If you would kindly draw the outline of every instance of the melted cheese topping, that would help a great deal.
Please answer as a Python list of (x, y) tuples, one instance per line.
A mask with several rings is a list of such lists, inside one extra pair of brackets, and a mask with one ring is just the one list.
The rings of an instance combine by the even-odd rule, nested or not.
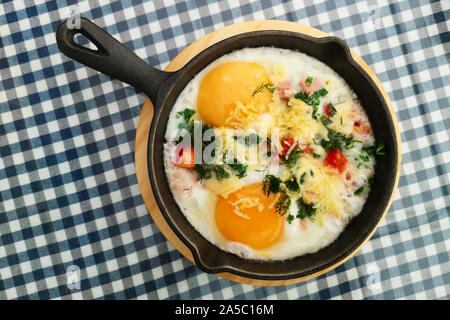
[(341, 216), (343, 209), (342, 196), (345, 186), (341, 177), (328, 167), (323, 165), (322, 159), (318, 160), (313, 158), (310, 156), (304, 156), (299, 161), (298, 168), (295, 174), (297, 181), (303, 180), (303, 184), (301, 186), (301, 195), (304, 200), (309, 203), (317, 203), (317, 210), (316, 215), (320, 224), (322, 223), (324, 216), (328, 214), (332, 214), (338, 218)]

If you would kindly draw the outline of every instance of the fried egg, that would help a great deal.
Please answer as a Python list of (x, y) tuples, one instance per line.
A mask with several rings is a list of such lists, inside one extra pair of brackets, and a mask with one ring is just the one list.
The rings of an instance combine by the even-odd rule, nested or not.
[[(384, 154), (383, 145), (375, 143), (369, 120), (356, 95), (343, 78), (325, 64), (305, 54), (291, 50), (267, 47), (241, 49), (223, 56), (210, 64), (194, 77), (180, 94), (170, 114), (167, 125), (164, 148), (164, 164), (170, 188), (176, 202), (191, 225), (209, 241), (221, 249), (249, 259), (282, 260), (317, 251), (333, 242), (353, 217), (359, 214), (368, 196), (375, 169), (375, 157)], [(203, 135), (203, 142), (198, 143), (192, 136), (199, 132)]]

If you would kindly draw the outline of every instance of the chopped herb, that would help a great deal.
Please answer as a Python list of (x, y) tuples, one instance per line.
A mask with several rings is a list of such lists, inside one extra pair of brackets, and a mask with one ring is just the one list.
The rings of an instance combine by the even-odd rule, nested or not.
[(318, 106), (315, 105), (311, 107), (313, 108), (312, 117), (313, 119), (317, 119)]
[(363, 185), (356, 190), (355, 189), (354, 195), (358, 195), (362, 193), (367, 185), (367, 187), (370, 187), (373, 183), (373, 177), (369, 177), (366, 184)]
[(303, 153), (303, 151), (298, 147), (297, 147), (293, 149), (292, 150), (289, 154), (287, 159), (285, 158), (283, 162), (289, 169), (291, 169), (296, 165), (297, 161), (299, 158), (301, 153)]
[(195, 164), (194, 171), (198, 172), (199, 180), (206, 180), (211, 178), (212, 177), (211, 173), (212, 165), (208, 164)]
[(314, 175), (314, 174), (313, 170), (310, 170), (310, 176), (313, 177)]
[(311, 94), (308, 94), (302, 91), (299, 92), (294, 95), (294, 98), (299, 99), (303, 101), (309, 105), (313, 107), (313, 109), (312, 118), (316, 119), (316, 115), (318, 110), (318, 106), (320, 105), (320, 97), (322, 97), (328, 94), (328, 91), (324, 88), (322, 88)]
[(300, 180), (300, 184), (303, 184), (304, 183), (305, 175), (306, 177), (306, 172), (305, 172), (301, 175)]
[(182, 111), (176, 113), (181, 116), (182, 116), (185, 123), (187, 123), (190, 119), (192, 116), (192, 115), (196, 113), (196, 111), (188, 108), (187, 108)]
[(275, 210), (279, 215), (284, 216), (290, 207), (291, 203), (291, 199), (290, 198), (286, 193), (282, 193), (280, 197), (274, 206)]
[(380, 144), (376, 147), (375, 154), (378, 155), (385, 155), (385, 151), (381, 151), (385, 148), (385, 145), (384, 144)]
[(328, 116), (331, 118), (332, 117), (337, 113), (337, 111), (332, 103), (331, 102), (327, 105), (329, 105), (330, 109)]
[(264, 193), (268, 198), (270, 194), (271, 193), (276, 193), (280, 192), (280, 185), (281, 181), (279, 178), (272, 175), (266, 175), (263, 180), (263, 189)]
[(357, 195), (358, 195), (364, 191), (364, 189), (365, 185), (364, 185), (360, 187), (356, 190), (355, 190), (354, 194)]
[(363, 147), (362, 150), (364, 151), (368, 154), (373, 155), (385, 155), (385, 151), (382, 150), (385, 148), (385, 145), (381, 143), (377, 146), (373, 145), (375, 146)]
[(311, 76), (308, 76), (305, 82), (306, 86), (309, 87), (310, 87), (313, 79)]
[[(192, 117), (195, 111), (187, 108), (177, 114), (183, 117), (184, 123), (179, 128), (185, 129), (183, 134), (178, 137), (176, 144), (182, 143), (187, 145), (192, 146), (194, 142), (194, 133), (199, 132), (197, 128), (201, 128), (202, 138), (206, 131), (214, 128), (207, 124), (203, 124), (202, 122), (193, 120)], [(204, 180), (208, 179), (212, 177), (211, 171), (213, 170), (213, 165), (205, 163), (195, 164), (193, 170), (197, 172), (199, 180)], [(204, 149), (211, 144), (216, 144), (215, 135), (211, 135), (210, 141), (202, 141), (201, 149), (196, 148), (194, 151), (197, 155), (198, 153), (203, 154)], [(215, 148), (213, 148), (211, 154), (214, 158), (215, 155)], [(221, 176), (219, 172), (219, 177)]]
[(269, 92), (273, 93), (274, 92), (276, 87), (273, 85), (266, 84), (265, 86), (269, 91)]
[(355, 160), (357, 164), (357, 168), (361, 168), (359, 167), (363, 166), (367, 169), (369, 167), (365, 164), (370, 161), (370, 158), (375, 156), (376, 155), (385, 155), (385, 152), (382, 150), (386, 147), (385, 146), (384, 144), (379, 144), (378, 146), (374, 145), (375, 146), (364, 147), (361, 149), (361, 153), (355, 158)]
[(223, 165), (213, 165), (213, 169), (216, 175), (216, 177), (218, 181), (222, 181), (222, 180), (230, 177), (230, 175), (225, 169)]
[(332, 120), (328, 118), (325, 114), (322, 114), (320, 118), (321, 121), (324, 126), (326, 127), (333, 122), (332, 121)]
[[(192, 146), (194, 142), (194, 136), (195, 132), (199, 132), (197, 128), (201, 127), (201, 137), (203, 137), (206, 131), (207, 131), (214, 128), (213, 127), (200, 121), (196, 121), (190, 120), (184, 123), (186, 124), (182, 127), (187, 131), (184, 136), (179, 136), (177, 141), (175, 142), (178, 144), (183, 141), (189, 141)], [(203, 151), (206, 147), (212, 143), (216, 143), (215, 140), (215, 135), (211, 136), (210, 141), (204, 141), (202, 138), (202, 150), (195, 151), (197, 152), (203, 152)]]
[(253, 90), (252, 96), (253, 96), (258, 93), (262, 92), (266, 87), (269, 92), (273, 93), (275, 89), (275, 86), (269, 83), (266, 84), (264, 81), (259, 85), (258, 85), (254, 91)]
[(314, 205), (312, 204), (305, 203), (301, 197), (295, 202), (297, 203), (298, 211), (297, 218), (303, 219), (308, 218), (312, 221), (316, 212), (316, 209)]
[(369, 167), (365, 164), (370, 161), (370, 157), (363, 149), (361, 153), (355, 158), (356, 164), (357, 162), (357, 166), (358, 170), (361, 166), (364, 166), (366, 168), (368, 168)]
[(239, 162), (236, 158), (232, 161), (234, 162), (227, 165), (233, 170), (233, 171), (236, 175), (240, 179), (246, 176), (247, 168), (248, 166), (244, 164), (239, 163)]
[(298, 99), (303, 101), (309, 105), (314, 106), (318, 106), (320, 103), (320, 97), (314, 93), (310, 95), (302, 91), (300, 91), (294, 95), (294, 98)]
[(316, 158), (320, 158), (321, 156), (319, 154), (313, 153), (313, 157)]
[(355, 137), (351, 135), (347, 136), (344, 134), (333, 130), (327, 127), (328, 131), (328, 140), (326, 140), (322, 139), (320, 143), (323, 148), (328, 151), (334, 149), (338, 149), (342, 151), (345, 147), (345, 149), (350, 149), (354, 144), (356, 142), (363, 143), (360, 141), (353, 138)]
[(289, 190), (294, 192), (298, 192), (300, 189), (299, 185), (294, 176), (291, 180), (288, 180), (284, 182), (285, 185)]
[(257, 86), (255, 90), (253, 91), (252, 96), (253, 96), (258, 93), (261, 92), (262, 92), (263, 88), (264, 90), (265, 84), (263, 81), (261, 84)]
[(287, 221), (290, 225), (292, 223), (295, 218), (293, 215), (289, 214), (287, 218)]
[(316, 95), (316, 92), (318, 96), (325, 96), (329, 93), (328, 92), (325, 88), (323, 88), (319, 89), (319, 90), (315, 92)]

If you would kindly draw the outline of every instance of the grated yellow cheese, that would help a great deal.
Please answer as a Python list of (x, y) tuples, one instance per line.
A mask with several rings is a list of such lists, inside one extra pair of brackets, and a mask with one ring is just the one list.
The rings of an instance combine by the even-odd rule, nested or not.
[[(335, 174), (325, 166), (323, 165), (322, 160), (320, 160), (305, 156), (300, 159), (298, 168), (295, 175), (299, 182), (302, 176), (305, 172), (304, 181), (301, 187), (301, 194), (303, 199), (307, 202), (317, 204), (316, 211), (316, 215), (320, 225), (323, 218), (326, 214), (332, 214), (339, 218), (342, 213), (343, 206), (341, 193), (345, 187), (341, 177)], [(314, 172), (312, 177), (310, 171)]]
[(264, 205), (259, 202), (259, 198), (255, 197), (247, 197), (243, 198), (240, 198), (231, 204), (234, 208), (233, 212), (237, 215), (250, 221), (250, 217), (249, 217), (240, 211), (240, 210), (250, 208), (257, 207), (258, 211), (260, 212), (264, 209)]
[(231, 204), (234, 206), (238, 206), (241, 209), (245, 209), (254, 207), (258, 207), (257, 208), (260, 213), (264, 208), (264, 205), (259, 202), (259, 198), (255, 197), (248, 197), (244, 198), (240, 198)]
[(245, 105), (241, 103), (243, 102), (237, 101), (235, 107), (229, 114), (225, 122), (226, 126), (231, 126), (236, 128), (240, 127), (247, 128), (256, 120), (260, 120), (260, 115), (265, 112), (266, 106), (263, 105), (259, 106), (254, 106), (253, 104)]
[(234, 192), (242, 188), (244, 186), (239, 178), (235, 176), (231, 176), (231, 177), (220, 182), (216, 179), (209, 179), (205, 181), (205, 187), (213, 193), (218, 196), (222, 196), (224, 198), (228, 198), (229, 195)]
[[(351, 134), (353, 130), (353, 127), (350, 122), (349, 119), (352, 113), (351, 109), (352, 103), (352, 101), (348, 100), (334, 105), (335, 109), (336, 107), (337, 114), (335, 120), (330, 125), (329, 123), (329, 128), (346, 134)], [(342, 120), (342, 125), (341, 122), (341, 118)]]
[(246, 215), (239, 211), (239, 207), (235, 206), (237, 207), (234, 207), (233, 213), (234, 213), (240, 217), (245, 219), (250, 220), (250, 217), (247, 215)]
[(313, 108), (302, 101), (298, 99), (291, 98), (287, 107), (285, 103), (276, 98), (275, 98), (269, 107), (270, 113), (275, 122), (274, 127), (279, 129), (279, 136), (281, 137), (288, 135), (292, 136), (298, 140), (310, 143), (317, 135), (326, 136), (328, 132), (321, 122), (314, 119), (312, 117)]

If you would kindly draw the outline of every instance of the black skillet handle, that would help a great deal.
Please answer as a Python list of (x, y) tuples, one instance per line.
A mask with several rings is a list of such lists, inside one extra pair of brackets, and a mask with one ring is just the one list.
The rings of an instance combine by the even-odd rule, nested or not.
[[(126, 47), (98, 26), (85, 18), (81, 18), (80, 29), (69, 28), (66, 21), (59, 26), (56, 35), (57, 43), (60, 50), (67, 56), (83, 64), (108, 75), (114, 78), (129, 84), (142, 91), (155, 103), (156, 95), (159, 88), (164, 81), (171, 73), (158, 70), (148, 64), (137, 56)], [(98, 50), (92, 50), (79, 45), (74, 42), (74, 36), (79, 33), (82, 34), (97, 46)]]

